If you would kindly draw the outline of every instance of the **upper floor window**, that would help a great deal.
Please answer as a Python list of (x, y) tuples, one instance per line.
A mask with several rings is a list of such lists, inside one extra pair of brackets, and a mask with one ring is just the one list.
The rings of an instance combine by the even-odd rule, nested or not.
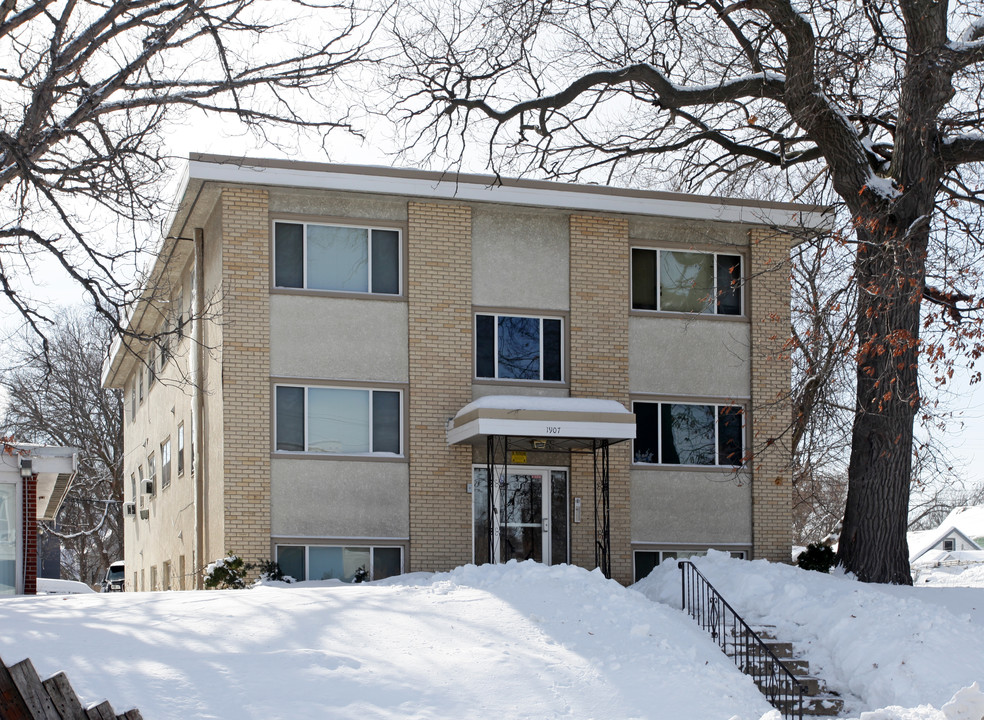
[(477, 314), (475, 320), (476, 366), (476, 376), (480, 378), (510, 379), (544, 381), (559, 381), (563, 380), (562, 367), (562, 320), (558, 318), (527, 317), (491, 314)]
[(180, 478), (184, 473), (184, 462), (185, 458), (184, 449), (184, 423), (179, 423), (177, 430), (177, 473)]
[(350, 292), (396, 294), (401, 293), (400, 272), (400, 231), (393, 229), (281, 222), (274, 223), (275, 287)]
[(740, 406), (661, 402), (635, 402), (632, 407), (636, 415), (636, 438), (634, 442), (634, 462), (648, 464), (725, 466), (740, 466), (743, 462), (743, 410)]
[(349, 388), (276, 386), (276, 433), (275, 448), (280, 451), (344, 454), (402, 455), (402, 416), (400, 391)]
[(160, 444), (161, 464), (161, 487), (165, 488), (170, 485), (171, 477), (171, 440), (169, 438)]
[(632, 308), (637, 309), (727, 315), (742, 315), (741, 283), (742, 277), (741, 257), (737, 255), (632, 248)]

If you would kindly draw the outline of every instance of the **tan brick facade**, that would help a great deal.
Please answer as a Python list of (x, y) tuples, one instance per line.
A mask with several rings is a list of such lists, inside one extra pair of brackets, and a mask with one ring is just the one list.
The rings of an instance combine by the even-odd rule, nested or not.
[(447, 570), (471, 560), (471, 496), (465, 491), (471, 475), (471, 447), (446, 445), (446, 421), (472, 399), (472, 323), (471, 210), (465, 206), (410, 202), (408, 208), (408, 274), (410, 395), (409, 399), (410, 519), (410, 556), (406, 565), (409, 571)]
[(235, 552), (251, 562), (270, 558), (270, 352), (269, 305), (270, 231), (267, 190), (255, 188), (227, 188), (222, 191), (222, 285), (223, 305), (222, 382), (225, 401), (222, 434), (224, 446), (224, 503), (223, 508), (225, 551)]
[[(629, 407), (628, 312), (630, 291), (628, 225), (625, 219), (572, 215), (570, 220), (570, 384), (572, 397), (592, 397), (616, 400)], [(610, 463), (610, 524), (612, 577), (624, 583), (631, 583), (629, 443), (621, 443), (611, 448)], [(572, 561), (577, 565), (594, 567), (594, 527), (593, 472), (591, 455), (574, 454), (571, 459), (571, 496), (582, 498), (582, 523), (572, 525)]]
[(787, 345), (790, 323), (789, 295), (790, 269), (789, 262), (790, 236), (765, 228), (752, 230), (750, 236), (749, 282), (751, 334), (751, 450), (753, 455), (752, 510), (753, 555), (778, 562), (789, 562), (791, 546), (791, 457), (787, 441), (791, 420), (790, 385), (791, 363)]

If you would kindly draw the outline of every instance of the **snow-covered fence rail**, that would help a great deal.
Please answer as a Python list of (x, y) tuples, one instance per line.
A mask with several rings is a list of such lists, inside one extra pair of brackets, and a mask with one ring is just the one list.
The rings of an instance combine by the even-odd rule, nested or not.
[(786, 718), (802, 720), (806, 688), (776, 655), (769, 646), (733, 609), (690, 561), (678, 561), (682, 576), (682, 609), (695, 619), (700, 626), (709, 633), (726, 655), (731, 658), (744, 673), (751, 676), (767, 699)]
[(29, 658), (8, 667), (4, 662), (0, 659), (0, 719), (5, 720), (143, 720), (140, 711), (133, 709), (121, 714), (116, 713), (108, 701), (84, 708), (63, 672), (42, 681)]

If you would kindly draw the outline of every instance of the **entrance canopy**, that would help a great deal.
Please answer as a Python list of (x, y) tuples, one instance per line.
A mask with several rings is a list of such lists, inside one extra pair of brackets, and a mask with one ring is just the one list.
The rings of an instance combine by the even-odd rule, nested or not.
[(525, 442), (532, 449), (549, 451), (591, 448), (604, 441), (609, 444), (636, 438), (635, 416), (616, 401), (590, 398), (540, 397), (503, 395), (482, 397), (463, 407), (448, 424), (447, 444), (484, 445), (490, 436), (504, 436), (510, 438), (510, 444)]

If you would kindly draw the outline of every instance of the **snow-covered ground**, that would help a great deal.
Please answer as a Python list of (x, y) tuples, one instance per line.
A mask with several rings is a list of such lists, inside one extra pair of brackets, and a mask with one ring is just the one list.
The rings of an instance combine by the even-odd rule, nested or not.
[[(698, 568), (750, 625), (774, 626), (777, 638), (793, 643), (794, 651), (810, 660), (811, 670), (845, 698), (847, 714), (861, 713), (863, 720), (890, 718), (963, 718), (952, 705), (946, 715), (931, 708), (943, 708), (960, 689), (984, 680), (984, 588), (902, 587), (863, 584), (836, 572), (830, 575), (762, 561), (735, 561), (726, 553), (711, 552), (707, 557), (694, 559)], [(679, 604), (679, 570), (663, 564), (635, 588), (654, 600)], [(966, 717), (980, 720), (984, 715), (984, 695), (976, 690), (962, 695), (962, 705), (970, 708)], [(872, 714), (862, 712), (896, 705), (912, 709)]]
[[(108, 699), (118, 712), (136, 706), (147, 720), (170, 718), (377, 718), (610, 718), (779, 720), (755, 687), (679, 609), (679, 573), (670, 562), (634, 589), (625, 589), (596, 573), (573, 567), (510, 563), (504, 566), (467, 566), (446, 574), (414, 574), (366, 585), (312, 583), (272, 584), (240, 591), (97, 594), (0, 599), (0, 656), (8, 664), (30, 656), (43, 678), (62, 669), (86, 704)], [(775, 625), (823, 668), (830, 683), (855, 696), (852, 713), (893, 705), (905, 706), (863, 714), (863, 720), (982, 720), (984, 695), (975, 687), (945, 706), (960, 689), (984, 677), (984, 625), (975, 600), (964, 590), (883, 589), (796, 569), (714, 555), (698, 561), (702, 570), (733, 603), (758, 621)]]

